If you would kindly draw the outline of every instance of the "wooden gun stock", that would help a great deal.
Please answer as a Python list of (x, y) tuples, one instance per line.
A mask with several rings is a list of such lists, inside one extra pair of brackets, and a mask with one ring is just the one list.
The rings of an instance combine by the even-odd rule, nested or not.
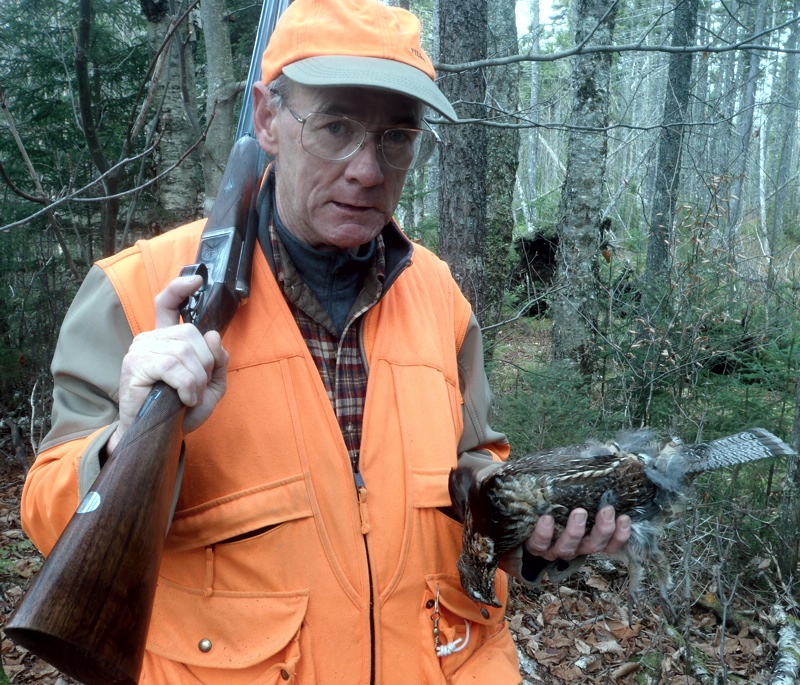
[(8, 637), (65, 673), (87, 685), (136, 685), (141, 669), (181, 449), (181, 424), (185, 409), (176, 391), (160, 382), (152, 391), (145, 405), (108, 460), (4, 629)]
[[(9, 638), (86, 685), (136, 685), (141, 670), (163, 549), (170, 518), (182, 443), (182, 422), (185, 410), (175, 390), (159, 382), (152, 390), (132, 424), (103, 467), (90, 492), (84, 498), (4, 629)], [(184, 319), (192, 322), (203, 332), (224, 329), (249, 291), (249, 278), (256, 231), (253, 208), (259, 181), (260, 149), (254, 138), (244, 137), (234, 145), (222, 180), (220, 194), (202, 235), (196, 264), (186, 268), (203, 275), (205, 284), (183, 306)]]

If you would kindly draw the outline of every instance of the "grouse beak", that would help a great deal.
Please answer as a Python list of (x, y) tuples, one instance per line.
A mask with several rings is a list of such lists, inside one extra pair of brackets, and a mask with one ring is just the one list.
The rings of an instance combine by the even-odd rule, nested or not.
[(494, 586), (494, 567), (490, 570), (486, 569), (474, 569), (465, 559), (460, 559), (457, 565), (458, 567), (462, 586), (469, 597), (476, 601), (489, 606), (499, 608), (503, 605), (497, 599)]
[(469, 593), (475, 600), (486, 605), (498, 608), (502, 607), (502, 605), (498, 600), (493, 590), (491, 593), (484, 594), (476, 590), (469, 591)]

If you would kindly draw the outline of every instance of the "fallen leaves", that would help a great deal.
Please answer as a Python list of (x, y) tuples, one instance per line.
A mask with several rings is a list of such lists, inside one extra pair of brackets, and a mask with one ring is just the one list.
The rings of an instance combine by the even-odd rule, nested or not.
[(645, 602), (646, 617), (637, 616), (629, 623), (623, 582), (598, 573), (587, 566), (565, 586), (548, 586), (541, 592), (526, 591), (517, 585), (512, 594), (509, 619), (521, 656), (520, 663), (527, 683), (547, 682), (556, 685), (575, 683), (634, 685), (646, 674), (644, 682), (690, 685), (701, 682), (696, 676), (695, 664), (702, 664), (702, 669), (712, 674), (720, 667), (722, 653), (728, 674), (756, 683), (767, 682), (758, 675), (767, 672), (772, 647), (745, 629), (734, 635), (724, 634), (724, 650), (720, 651), (720, 623), (713, 613), (698, 611), (691, 614), (688, 627), (691, 659), (687, 662), (684, 638), (677, 630), (666, 630), (659, 613)]
[[(6, 484), (0, 491), (0, 627), (21, 598), (28, 581), (42, 564), (42, 557), (22, 531), (19, 518), (19, 500), (22, 488), (22, 476), (18, 476), (18, 482)], [(5, 674), (13, 685), (76, 685), (74, 681), (62, 675), (52, 666), (34, 656), (3, 636), (0, 646), (0, 656)]]

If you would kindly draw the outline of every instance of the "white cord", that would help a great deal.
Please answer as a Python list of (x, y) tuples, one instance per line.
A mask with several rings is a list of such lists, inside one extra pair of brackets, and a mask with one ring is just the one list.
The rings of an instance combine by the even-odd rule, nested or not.
[(459, 638), (448, 644), (437, 646), (436, 650), (438, 657), (443, 657), (451, 655), (464, 649), (469, 642), (470, 636), (470, 624), (468, 620), (465, 619), (466, 633), (464, 638)]

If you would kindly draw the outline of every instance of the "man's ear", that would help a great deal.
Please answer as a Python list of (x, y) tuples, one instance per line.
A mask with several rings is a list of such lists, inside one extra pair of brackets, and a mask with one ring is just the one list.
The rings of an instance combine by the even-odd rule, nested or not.
[(253, 111), (255, 132), (258, 143), (266, 153), (274, 157), (277, 153), (277, 141), (276, 120), (278, 109), (270, 104), (271, 96), (267, 84), (259, 81), (254, 84), (253, 89), (254, 106)]

